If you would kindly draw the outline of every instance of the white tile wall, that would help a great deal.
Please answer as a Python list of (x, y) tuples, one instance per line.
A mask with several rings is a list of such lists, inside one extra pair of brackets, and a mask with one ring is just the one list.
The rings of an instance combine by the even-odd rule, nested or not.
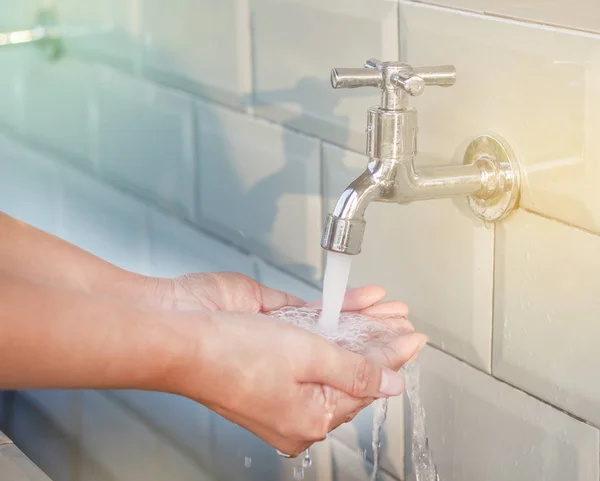
[[(332, 453), (332, 472), (331, 481), (363, 481), (371, 479), (372, 468), (372, 464), (364, 460), (361, 455), (336, 439), (331, 439)], [(379, 471), (379, 479), (382, 481), (392, 481), (396, 479), (384, 471)]]
[(182, 454), (181, 452), (167, 444), (163, 444), (161, 456), (162, 460), (161, 464), (160, 477), (161, 481), (217, 481), (199, 466), (197, 462), (189, 457)]
[(138, 194), (156, 202), (181, 216), (193, 219), (195, 176), (193, 110), (191, 98), (176, 92), (158, 87), (148, 82), (135, 79), (111, 69), (104, 69), (97, 77), (96, 91), (98, 108), (97, 142), (96, 147), (97, 162), (101, 172), (118, 183), (135, 190)]
[(319, 144), (317, 140), (272, 124), (205, 103), (198, 103), (198, 134), (200, 170), (199, 181), (199, 223), (204, 226), (210, 224), (230, 239), (309, 281), (319, 281), (322, 269), (322, 254), (319, 242), (322, 224)]
[(600, 231), (600, 203), (596, 187), (600, 173), (596, 161), (600, 147), (596, 133), (600, 119), (594, 106), (600, 91), (596, 79), (600, 70), (600, 37), (515, 22), (401, 1), (401, 59), (415, 65), (455, 64), (457, 71), (456, 86), (447, 89), (431, 88), (411, 103), (418, 109), (420, 126), (418, 142), (422, 157), (444, 164), (453, 160), (461, 162), (466, 144), (475, 136), (491, 131), (503, 136), (516, 151), (524, 167), (527, 178), (522, 199), (523, 207), (595, 231)]
[(11, 432), (11, 439), (18, 447), (31, 461), (31, 468), (28, 473), (23, 473), (19, 476), (11, 477), (3, 468), (0, 474), (3, 480), (39, 479), (39, 468), (54, 481), (77, 481), (75, 477), (76, 449), (72, 438), (68, 437), (62, 430), (51, 422), (22, 396), (17, 394), (12, 407)]
[(251, 277), (255, 276), (255, 268), (253, 260), (248, 256), (229, 246), (200, 232), (177, 220), (161, 214), (152, 212), (149, 219), (150, 257), (152, 275), (172, 277), (195, 272), (205, 272), (228, 271), (240, 272)]
[(600, 335), (597, 318), (600, 307), (600, 237), (573, 228), (557, 222), (526, 213), (520, 213), (499, 227), (497, 252), (496, 297), (494, 339), (494, 372), (505, 380), (600, 426), (600, 386), (597, 380), (598, 351), (596, 342)]
[(309, 302), (320, 299), (322, 294), (321, 290), (314, 287), (292, 277), (281, 270), (257, 258), (258, 278), (259, 282), (269, 287), (289, 293), (307, 302)]
[(92, 99), (92, 81), (96, 72), (90, 65), (73, 59), (65, 58), (58, 62), (50, 63), (37, 57), (37, 61), (29, 62), (23, 72), (22, 86), (23, 114), (23, 133), (36, 143), (59, 154), (68, 160), (91, 169), (91, 156), (93, 141), (93, 118), (94, 107)]
[(62, 431), (66, 435), (75, 440), (79, 434), (79, 421), (81, 401), (81, 391), (57, 389), (55, 390), (31, 390), (19, 392), (19, 395), (30, 403)]
[(448, 481), (476, 480), (553, 481), (591, 481), (599, 478), (599, 439), (598, 430), (554, 409), (549, 406), (458, 361), (444, 353), (428, 347), (421, 353), (421, 394), (427, 414), (427, 426), (430, 442), (441, 478)]
[[(213, 433), (212, 440), (213, 444), (214, 468), (217, 479), (229, 480), (262, 481), (278, 481), (284, 478), (286, 470), (291, 472), (293, 468), (288, 460), (281, 458), (274, 449), (249, 432), (221, 417), (214, 414), (212, 419), (213, 425)], [(248, 462), (246, 458), (250, 458), (250, 467), (247, 467)]]
[[(350, 283), (355, 286), (373, 283), (382, 285), (387, 289), (388, 297), (406, 302), (411, 310), (409, 317), (416, 327), (428, 335), (431, 342), (483, 369), (490, 371), (491, 350), (493, 271), (493, 230), (487, 228), (471, 214), (463, 198), (457, 201), (441, 200), (415, 203), (407, 206), (371, 203), (366, 212), (367, 225), (362, 253), (353, 260)], [(325, 210), (329, 213), (346, 186), (366, 168), (367, 157), (325, 144), (323, 148)]]
[(148, 425), (154, 426), (179, 445), (184, 447), (194, 455), (194, 459), (206, 467), (210, 467), (213, 460), (210, 436), (211, 432), (211, 412), (203, 406), (187, 398), (164, 393), (128, 390), (126, 391), (113, 391), (114, 395), (141, 414)]
[(204, 0), (180, 0), (168, 4), (160, 0), (142, 0), (142, 12), (144, 64), (148, 71), (171, 83), (229, 105), (240, 108), (246, 107), (250, 100), (251, 71), (250, 62), (250, 18), (246, 0), (222, 0), (218, 1)]
[(62, 174), (63, 194), (62, 207), (63, 237), (70, 242), (120, 267), (136, 272), (146, 273), (149, 262), (149, 245), (146, 226), (147, 207), (134, 199), (76, 171), (63, 169)]
[(298, 129), (363, 153), (366, 143), (365, 130), (366, 109), (379, 103), (380, 94), (374, 89), (333, 90), (329, 82), (331, 68), (340, 67), (361, 67), (368, 58), (378, 57), (384, 60), (398, 59), (397, 2), (366, 2), (359, 0), (303, 1), (251, 0), (253, 31), (254, 93), (258, 114), (277, 121), (293, 129)]
[(82, 447), (102, 469), (119, 481), (139, 480), (150, 481), (160, 481), (160, 444), (155, 433), (151, 432), (144, 424), (121, 406), (99, 391), (85, 391), (83, 396), (81, 437)]
[(24, 147), (3, 134), (0, 138), (0, 202), (0, 210), (46, 231), (55, 232), (60, 231), (61, 221), (60, 209), (61, 201), (60, 176), (61, 168), (44, 156)]
[(132, 69), (139, 62), (140, 48), (138, 9), (136, 0), (56, 0), (56, 5), (67, 51), (84, 57), (95, 58), (120, 66)]
[(572, 8), (573, 4), (566, 0), (536, 0), (525, 2), (518, 0), (504, 0), (500, 2), (491, 0), (416, 0), (438, 5), (469, 10), (481, 13), (503, 16), (551, 25), (566, 27), (593, 32), (600, 32), (600, 15), (597, 2), (593, 0), (580, 0), (577, 4), (577, 8)]

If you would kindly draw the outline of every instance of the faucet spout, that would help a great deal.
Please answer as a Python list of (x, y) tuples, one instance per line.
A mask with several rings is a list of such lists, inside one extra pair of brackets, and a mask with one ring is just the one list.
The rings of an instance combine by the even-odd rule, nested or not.
[(364, 216), (367, 206), (373, 201), (381, 197), (383, 190), (383, 185), (368, 167), (364, 172), (349, 185), (340, 196), (332, 213), (328, 215), (322, 237), (321, 246), (326, 250), (353, 255), (360, 254), (366, 223)]

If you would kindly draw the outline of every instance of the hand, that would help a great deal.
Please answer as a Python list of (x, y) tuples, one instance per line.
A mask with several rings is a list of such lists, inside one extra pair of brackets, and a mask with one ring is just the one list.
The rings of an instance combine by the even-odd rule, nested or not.
[(219, 272), (217, 273), (191, 273), (172, 279), (163, 278), (159, 279), (154, 278), (146, 280), (146, 303), (154, 307), (184, 311), (198, 310), (261, 313), (272, 311), (287, 306), (301, 306), (306, 304), (303, 300), (281, 291), (270, 288), (243, 274), (230, 272)]
[[(303, 300), (281, 291), (270, 288), (243, 274), (228, 272), (218, 273), (194, 273), (181, 276), (174, 279), (146, 279), (147, 303), (161, 308), (181, 310), (200, 310), (263, 313), (289, 306), (302, 306), (306, 304)], [(386, 294), (384, 288), (377, 286), (367, 286), (347, 291), (343, 307), (343, 311), (353, 311), (382, 318), (404, 318), (409, 311), (405, 303), (394, 301), (379, 304)], [(320, 307), (320, 301), (308, 304), (309, 307)]]
[[(183, 338), (198, 339), (198, 345), (191, 349), (182, 374), (176, 377), (176, 392), (196, 400), (233, 422), (243, 427), (284, 453), (297, 455), (315, 442), (324, 439), (327, 433), (342, 423), (350, 420), (363, 407), (375, 398), (400, 394), (403, 389), (402, 377), (395, 372), (421, 348), (425, 341), (424, 336), (412, 332), (412, 327), (396, 319), (398, 337), (381, 349), (369, 354), (372, 360), (330, 343), (319, 336), (260, 314), (218, 313), (210, 314), (210, 322), (198, 323), (197, 313), (176, 313), (180, 320), (175, 325), (185, 325), (188, 332)], [(375, 361), (383, 361), (385, 368)]]

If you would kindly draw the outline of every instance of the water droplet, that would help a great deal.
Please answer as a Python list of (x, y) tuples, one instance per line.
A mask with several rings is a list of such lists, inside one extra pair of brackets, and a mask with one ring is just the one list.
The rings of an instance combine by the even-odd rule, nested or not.
[(293, 478), (296, 480), (303, 480), (304, 478), (304, 468), (300, 466), (297, 466), (293, 468)]
[(252, 462), (251, 457), (247, 456), (246, 456), (244, 460), (244, 464), (245, 468), (250, 468)]
[(361, 458), (363, 462), (365, 461), (367, 456), (367, 452), (366, 449), (362, 448), (363, 449), (359, 449), (359, 451)]
[(304, 458), (303, 459), (302, 464), (303, 468), (308, 468), (312, 466), (312, 460), (310, 456), (310, 453), (307, 449), (307, 452)]

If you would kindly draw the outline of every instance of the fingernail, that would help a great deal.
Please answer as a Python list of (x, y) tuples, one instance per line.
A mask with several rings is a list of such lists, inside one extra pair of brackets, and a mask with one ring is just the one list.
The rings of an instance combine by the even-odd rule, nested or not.
[(380, 388), (380, 393), (384, 396), (395, 396), (399, 395), (403, 393), (405, 389), (404, 380), (401, 374), (395, 372), (389, 369), (385, 368), (382, 371), (381, 383)]

